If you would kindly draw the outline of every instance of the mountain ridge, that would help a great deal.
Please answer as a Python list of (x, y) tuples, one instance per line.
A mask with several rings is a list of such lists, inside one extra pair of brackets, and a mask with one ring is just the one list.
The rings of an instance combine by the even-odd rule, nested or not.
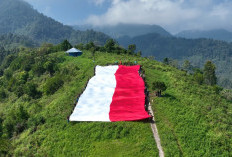
[[(165, 37), (155, 33), (149, 34), (133, 37), (135, 38), (124, 37), (118, 39), (119, 44), (124, 45), (122, 46), (127, 47), (131, 44), (136, 44), (138, 51), (142, 51), (143, 57), (154, 56), (157, 60), (161, 61), (165, 58), (170, 58), (175, 59), (182, 63), (187, 59), (191, 62), (191, 64), (197, 67), (202, 67), (207, 60), (211, 60), (216, 63), (217, 71), (217, 75), (219, 79), (219, 84), (224, 86), (228, 88), (232, 88), (230, 85), (232, 81), (232, 68), (231, 70), (232, 65), (230, 59), (232, 56), (232, 44), (224, 41), (208, 39), (189, 39), (173, 37)], [(227, 86), (223, 83), (225, 80), (229, 81)]]
[(71, 27), (63, 24), (36, 11), (31, 5), (24, 1), (20, 0), (0, 0), (0, 34), (5, 34), (10, 33), (27, 36), (41, 43), (46, 42), (50, 42), (56, 44), (61, 42), (62, 40), (67, 39), (71, 42), (76, 44), (82, 42), (87, 43), (91, 40), (99, 44), (104, 44), (107, 39), (110, 37), (100, 32), (95, 32), (95, 33), (87, 31), (76, 31)]
[(232, 42), (232, 32), (229, 31), (224, 29), (214, 29), (212, 30), (188, 30), (182, 31), (176, 34), (175, 36), (180, 37), (186, 38), (188, 39), (192, 39), (205, 38), (209, 39), (220, 40), (230, 42)]
[(170, 33), (160, 26), (158, 25), (154, 25), (136, 24), (125, 24), (121, 23), (119, 24), (110, 26), (110, 25), (101, 26), (87, 25), (82, 25), (71, 26), (75, 29), (80, 30), (84, 30), (91, 29), (102, 32), (116, 39), (121, 37), (126, 36), (133, 37), (150, 33), (157, 33), (163, 36), (172, 36)]

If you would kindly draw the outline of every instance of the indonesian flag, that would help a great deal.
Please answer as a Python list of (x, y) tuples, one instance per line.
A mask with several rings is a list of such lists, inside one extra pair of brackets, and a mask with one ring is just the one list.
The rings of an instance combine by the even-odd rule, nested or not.
[(70, 117), (70, 121), (129, 121), (140, 120), (145, 119), (150, 117), (145, 110), (145, 96), (144, 92), (145, 86), (143, 79), (140, 77), (139, 73), (140, 65), (131, 66), (115, 65), (110, 66), (96, 66), (95, 72), (95, 76), (90, 79), (85, 90), (79, 99), (73, 112)]

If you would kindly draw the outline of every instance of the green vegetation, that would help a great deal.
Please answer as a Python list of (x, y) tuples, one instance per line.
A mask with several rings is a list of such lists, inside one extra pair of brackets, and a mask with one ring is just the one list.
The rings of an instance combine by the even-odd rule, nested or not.
[[(94, 74), (94, 65), (104, 65), (121, 61), (122, 63), (135, 61), (142, 66), (145, 72), (147, 84), (151, 95), (153, 95), (153, 82), (161, 82), (167, 87), (163, 97), (150, 97), (153, 101), (152, 105), (158, 127), (162, 145), (166, 156), (231, 156), (232, 132), (231, 124), (232, 118), (232, 104), (229, 98), (229, 92), (222, 90), (217, 87), (204, 84), (199, 85), (194, 76), (178, 69), (158, 62), (150, 58), (142, 58), (136, 55), (129, 55), (128, 51), (120, 47), (116, 44), (111, 44), (100, 47), (90, 43), (82, 45), (84, 54), (79, 57), (72, 57), (65, 55), (64, 51), (56, 52), (58, 46), (48, 45), (44, 44), (41, 48), (35, 49), (23, 49), (16, 55), (11, 55), (6, 58), (1, 66), (4, 75), (0, 77), (0, 84), (2, 88), (0, 90), (0, 144), (5, 143), (4, 147), (0, 147), (0, 151), (1, 155), (19, 156), (158, 156), (158, 152), (149, 123), (145, 121), (137, 122), (117, 122), (113, 123), (97, 122), (67, 122), (67, 118), (73, 109), (76, 96), (83, 91), (87, 82)], [(94, 63), (92, 52), (94, 47)]]
[[(218, 80), (218, 84), (226, 88), (232, 88), (232, 64), (231, 59), (232, 53), (232, 43), (221, 41), (209, 39), (190, 39), (178, 38), (170, 36), (164, 36), (157, 33), (151, 33), (147, 34), (138, 36), (131, 38), (127, 37), (123, 37), (118, 39), (119, 44), (125, 46), (123, 47), (127, 47), (132, 43), (136, 44), (137, 50), (141, 50), (143, 52), (143, 56), (154, 56), (157, 60), (164, 61), (169, 64), (173, 64), (177, 67), (180, 67), (187, 59), (193, 68), (203, 68), (205, 63), (209, 60), (213, 62), (217, 66), (216, 73)], [(175, 61), (178, 59), (179, 63)], [(181, 68), (186, 69), (184, 66)], [(171, 58), (175, 60), (171, 60)], [(187, 63), (184, 65), (188, 65)]]
[(162, 96), (162, 93), (161, 92), (165, 91), (167, 88), (164, 82), (156, 81), (152, 83), (152, 90), (156, 91), (156, 95), (158, 96)]
[[(51, 47), (42, 47), (38, 49), (26, 49), (20, 52), (9, 60), (4, 62), (4, 74), (0, 79), (0, 83), (4, 86), (1, 90), (2, 95), (0, 105), (0, 115), (3, 120), (2, 123), (3, 132), (1, 142), (10, 143), (9, 147), (2, 148), (1, 154), (16, 156), (112, 156), (158, 156), (158, 151), (148, 122), (118, 122), (114, 123), (96, 122), (73, 122), (67, 123), (66, 117), (71, 114), (76, 96), (82, 92), (89, 78), (93, 76), (94, 67), (95, 65), (92, 60), (91, 52), (84, 50), (84, 54), (78, 58), (66, 56), (64, 52), (53, 52), (56, 46)], [(97, 51), (95, 55), (98, 64), (104, 65), (109, 62), (101, 58), (109, 57), (107, 52), (101, 53)], [(51, 76), (49, 68), (45, 68), (48, 62), (52, 63), (55, 70)], [(131, 57), (126, 54), (121, 54), (125, 57)], [(115, 59), (112, 57), (110, 63)], [(120, 56), (112, 53), (113, 56)]]
[(47, 42), (56, 44), (61, 42), (62, 40), (67, 39), (72, 43), (81, 43), (79, 42), (86, 43), (92, 41), (98, 44), (104, 44), (109, 37), (101, 32), (96, 32), (92, 30), (82, 31), (76, 31), (69, 26), (64, 25), (42, 14), (37, 11), (31, 6), (26, 2), (21, 0), (0, 0), (0, 35), (3, 34), (11, 33), (19, 35), (23, 35), (34, 40), (35, 41), (40, 43)]
[(195, 81), (193, 75), (189, 75), (184, 72), (171, 67), (156, 63), (146, 64), (146, 77), (149, 84), (151, 86), (154, 80), (166, 82), (168, 88), (165, 93), (163, 97), (150, 98), (154, 100), (152, 104), (159, 131), (161, 138), (161, 142), (166, 156), (231, 156), (232, 134), (232, 129), (231, 125), (232, 117), (231, 113), (232, 109), (231, 101), (222, 98), (222, 95), (219, 94), (214, 90), (215, 86), (200, 85)]
[(205, 65), (204, 66), (204, 71), (203, 76), (204, 74), (204, 80), (206, 84), (211, 85), (215, 85), (217, 83), (217, 79), (215, 74), (215, 70), (216, 68), (214, 64), (210, 61), (207, 61)]

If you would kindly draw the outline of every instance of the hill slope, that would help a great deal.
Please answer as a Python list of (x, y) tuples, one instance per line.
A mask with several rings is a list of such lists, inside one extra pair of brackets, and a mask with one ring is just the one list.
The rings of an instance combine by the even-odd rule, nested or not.
[(95, 62), (92, 61), (92, 54), (88, 51), (84, 51), (84, 55), (76, 58), (67, 56), (62, 52), (48, 53), (40, 49), (36, 50), (25, 50), (21, 52), (11, 60), (6, 62), (4, 74), (0, 79), (1, 88), (0, 115), (1, 117), (0, 122), (1, 143), (7, 143), (10, 137), (11, 146), (7, 147), (1, 147), (1, 153), (16, 156), (99, 156), (158, 156), (158, 151), (155, 144), (149, 123), (145, 122), (118, 122), (114, 123), (96, 122), (73, 122), (67, 123), (66, 117), (71, 113), (76, 96), (83, 91), (88, 80), (93, 74), (95, 65), (104, 65), (121, 60), (124, 62), (132, 62), (136, 61), (143, 66), (150, 92), (153, 93), (151, 84), (155, 81), (163, 81), (168, 87), (164, 97), (155, 98), (151, 94), (152, 105), (154, 109), (162, 145), (166, 156), (216, 156), (220, 155), (225, 156), (231, 156), (232, 132), (231, 124), (232, 118), (232, 103), (223, 98), (221, 94), (217, 94), (212, 86), (198, 85), (194, 80), (192, 75), (188, 75), (184, 72), (172, 67), (164, 65), (156, 61), (130, 55), (124, 54), (119, 55), (111, 53), (99, 52), (95, 52)]
[(45, 42), (58, 43), (65, 39), (69, 39), (74, 44), (82, 42), (85, 43), (89, 42), (91, 40), (100, 44), (103, 44), (109, 37), (104, 34), (99, 32), (81, 31), (76, 31), (70, 27), (62, 24), (56, 21), (51, 18), (47, 17), (33, 9), (29, 4), (21, 0), (0, 0), (0, 34), (12, 33), (27, 36), (31, 38), (40, 42), (40, 43)]
[(232, 32), (226, 31), (228, 30), (221, 29), (217, 29), (215, 30), (204, 31), (196, 30), (189, 30), (183, 31), (175, 35), (175, 36), (180, 37), (186, 38), (189, 39), (206, 38), (210, 39), (221, 40), (225, 41), (232, 42)]

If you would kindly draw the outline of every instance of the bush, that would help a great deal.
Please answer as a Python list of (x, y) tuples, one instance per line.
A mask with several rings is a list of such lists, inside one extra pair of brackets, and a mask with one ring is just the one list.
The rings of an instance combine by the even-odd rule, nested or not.
[(193, 76), (195, 81), (200, 85), (202, 85), (204, 82), (204, 78), (202, 72), (198, 71), (195, 71), (194, 75)]
[(29, 119), (28, 122), (28, 127), (36, 127), (41, 124), (44, 124), (45, 122), (45, 118), (44, 117), (40, 115), (36, 115), (36, 116)]
[(3, 122), (2, 118), (0, 116), (0, 138), (2, 136), (3, 132), (2, 122)]
[(49, 72), (51, 76), (52, 75), (55, 73), (56, 65), (55, 61), (48, 61), (46, 62), (45, 62), (43, 66), (45, 70)]
[(35, 99), (36, 98), (40, 98), (42, 94), (41, 93), (41, 92), (37, 90), (37, 85), (33, 83), (27, 83), (24, 89), (24, 93)]
[(153, 82), (152, 85), (152, 89), (154, 90), (158, 90), (165, 91), (167, 88), (164, 82), (163, 82), (155, 81), (157, 82)]
[(29, 116), (27, 112), (23, 107), (24, 106), (20, 105), (19, 106), (15, 108), (10, 110), (6, 116), (6, 118), (3, 123), (3, 125), (6, 131), (7, 136), (10, 138), (13, 136), (14, 132), (18, 134), (22, 132), (27, 127), (26, 123)]
[(6, 98), (7, 96), (7, 95), (4, 89), (2, 88), (0, 88), (0, 100), (2, 100)]
[(222, 87), (215, 85), (214, 84), (213, 89), (216, 94), (218, 94), (224, 89)]
[(40, 62), (35, 63), (32, 69), (33, 72), (39, 76), (41, 75), (46, 71), (43, 66), (43, 62), (39, 61)]
[(226, 89), (225, 89), (221, 91), (221, 95), (225, 98), (230, 101), (232, 101), (232, 90)]
[(48, 79), (45, 85), (44, 86), (44, 92), (46, 95), (50, 95), (55, 93), (63, 84), (64, 83), (60, 76), (55, 76), (55, 77)]

